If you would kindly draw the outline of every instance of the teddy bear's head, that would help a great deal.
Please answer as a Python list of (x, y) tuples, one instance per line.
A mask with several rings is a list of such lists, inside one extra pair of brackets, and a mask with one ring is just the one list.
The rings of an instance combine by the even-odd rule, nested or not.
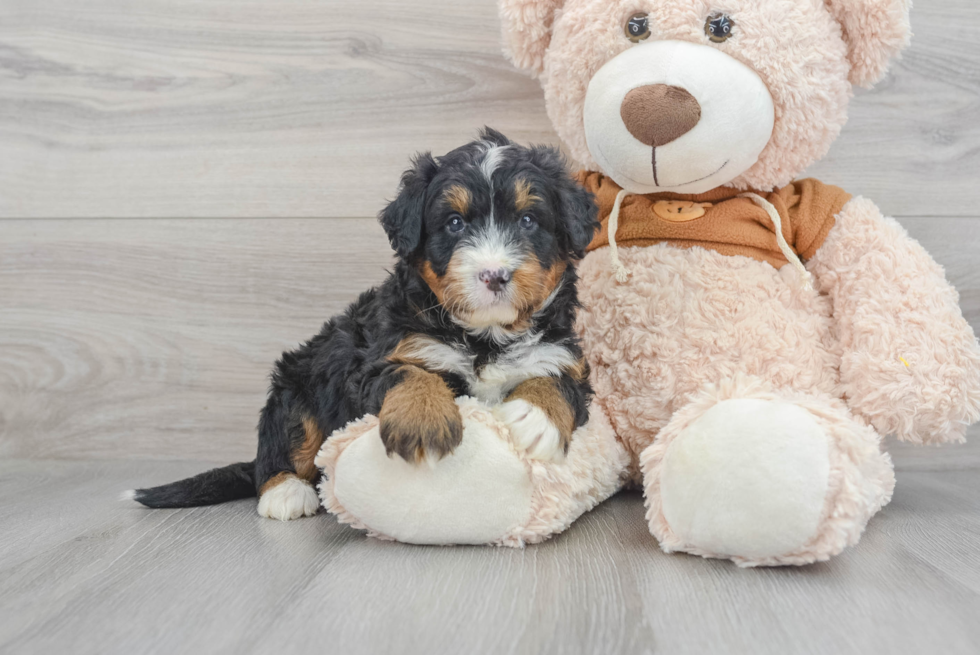
[(909, 0), (499, 0), (506, 52), (517, 65), (540, 77), (550, 118), (572, 155), (589, 169), (601, 171), (632, 193), (702, 193), (722, 185), (766, 190), (786, 184), (826, 153), (846, 121), (846, 110), (854, 85), (869, 86), (885, 74), (888, 63), (909, 41)]

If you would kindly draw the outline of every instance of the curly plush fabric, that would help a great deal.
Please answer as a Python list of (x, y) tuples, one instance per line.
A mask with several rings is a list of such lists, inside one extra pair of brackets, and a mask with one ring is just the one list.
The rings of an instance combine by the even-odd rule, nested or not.
[(818, 281), (819, 289), (833, 300), (833, 315), (842, 355), (840, 366), (841, 391), (852, 410), (863, 416), (882, 434), (893, 434), (904, 440), (919, 443), (962, 442), (967, 426), (980, 418), (980, 353), (974, 333), (960, 311), (957, 291), (946, 281), (943, 270), (895, 220), (884, 217), (872, 202), (858, 197), (844, 208), (833, 231), (808, 266)]
[(848, 45), (848, 57), (851, 67), (849, 78), (852, 84), (868, 88), (883, 77), (891, 60), (898, 57), (899, 53), (909, 44), (911, 33), (909, 20), (910, 0), (829, 0), (828, 5), (833, 16), (841, 23), (845, 41)]
[(626, 285), (616, 281), (606, 247), (589, 253), (579, 266), (581, 310), (577, 323), (593, 373), (593, 385), (617, 433), (636, 458), (673, 416), (708, 385), (742, 374), (767, 379), (777, 388), (805, 390), (839, 397), (840, 344), (834, 336), (831, 299), (815, 291), (800, 288), (790, 267), (777, 270), (769, 264), (744, 257), (727, 256), (698, 247), (680, 249), (662, 244), (646, 247), (625, 247), (620, 252), (624, 264), (634, 273)]
[(502, 32), (505, 48), (514, 64), (535, 76), (541, 71), (545, 54), (550, 42), (552, 26), (556, 13), (562, 6), (564, 0), (502, 0), (499, 4), (499, 10), (502, 26)]

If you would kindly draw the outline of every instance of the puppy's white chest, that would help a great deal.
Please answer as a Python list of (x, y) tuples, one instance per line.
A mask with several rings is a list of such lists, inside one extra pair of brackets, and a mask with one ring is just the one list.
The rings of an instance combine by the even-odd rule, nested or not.
[(428, 370), (458, 374), (466, 381), (469, 393), (486, 404), (496, 404), (502, 401), (508, 393), (523, 381), (537, 377), (560, 376), (564, 370), (574, 366), (576, 359), (564, 345), (555, 343), (542, 343), (540, 334), (534, 334), (513, 342), (491, 362), (477, 368), (475, 364), (476, 356), (466, 350), (442, 343), (431, 341), (413, 354), (421, 359)]
[(519, 384), (528, 378), (521, 367), (508, 362), (506, 363), (496, 363), (485, 366), (468, 380), (471, 394), (483, 402), (489, 404), (496, 404), (502, 401), (505, 396)]

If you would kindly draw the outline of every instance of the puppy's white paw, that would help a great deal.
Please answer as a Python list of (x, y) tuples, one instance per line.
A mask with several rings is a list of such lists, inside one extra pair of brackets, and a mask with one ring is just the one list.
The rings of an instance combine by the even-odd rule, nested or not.
[(259, 499), (258, 512), (263, 517), (284, 521), (291, 520), (304, 516), (313, 516), (318, 511), (319, 501), (316, 491), (310, 483), (295, 476), (288, 476), (283, 481), (264, 492)]
[(547, 460), (561, 459), (564, 455), (561, 433), (540, 408), (522, 399), (517, 399), (499, 404), (494, 410), (495, 416), (509, 427), (514, 445), (530, 459)]

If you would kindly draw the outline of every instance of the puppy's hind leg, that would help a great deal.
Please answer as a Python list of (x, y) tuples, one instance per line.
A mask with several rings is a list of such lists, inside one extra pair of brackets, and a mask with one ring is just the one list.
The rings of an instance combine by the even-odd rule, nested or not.
[(263, 517), (285, 521), (316, 514), (319, 507), (319, 498), (313, 485), (318, 476), (319, 472), (313, 461), (323, 441), (323, 435), (314, 418), (306, 416), (297, 420), (283, 421), (282, 417), (286, 413), (278, 403), (271, 402), (263, 412), (259, 433), (259, 448), (256, 466), (256, 482), (259, 497), (258, 512)]
[(264, 517), (286, 521), (302, 517), (315, 515), (319, 507), (319, 499), (313, 486), (309, 481), (299, 478), (295, 474), (287, 472), (281, 472), (269, 480), (261, 487), (257, 513)]

